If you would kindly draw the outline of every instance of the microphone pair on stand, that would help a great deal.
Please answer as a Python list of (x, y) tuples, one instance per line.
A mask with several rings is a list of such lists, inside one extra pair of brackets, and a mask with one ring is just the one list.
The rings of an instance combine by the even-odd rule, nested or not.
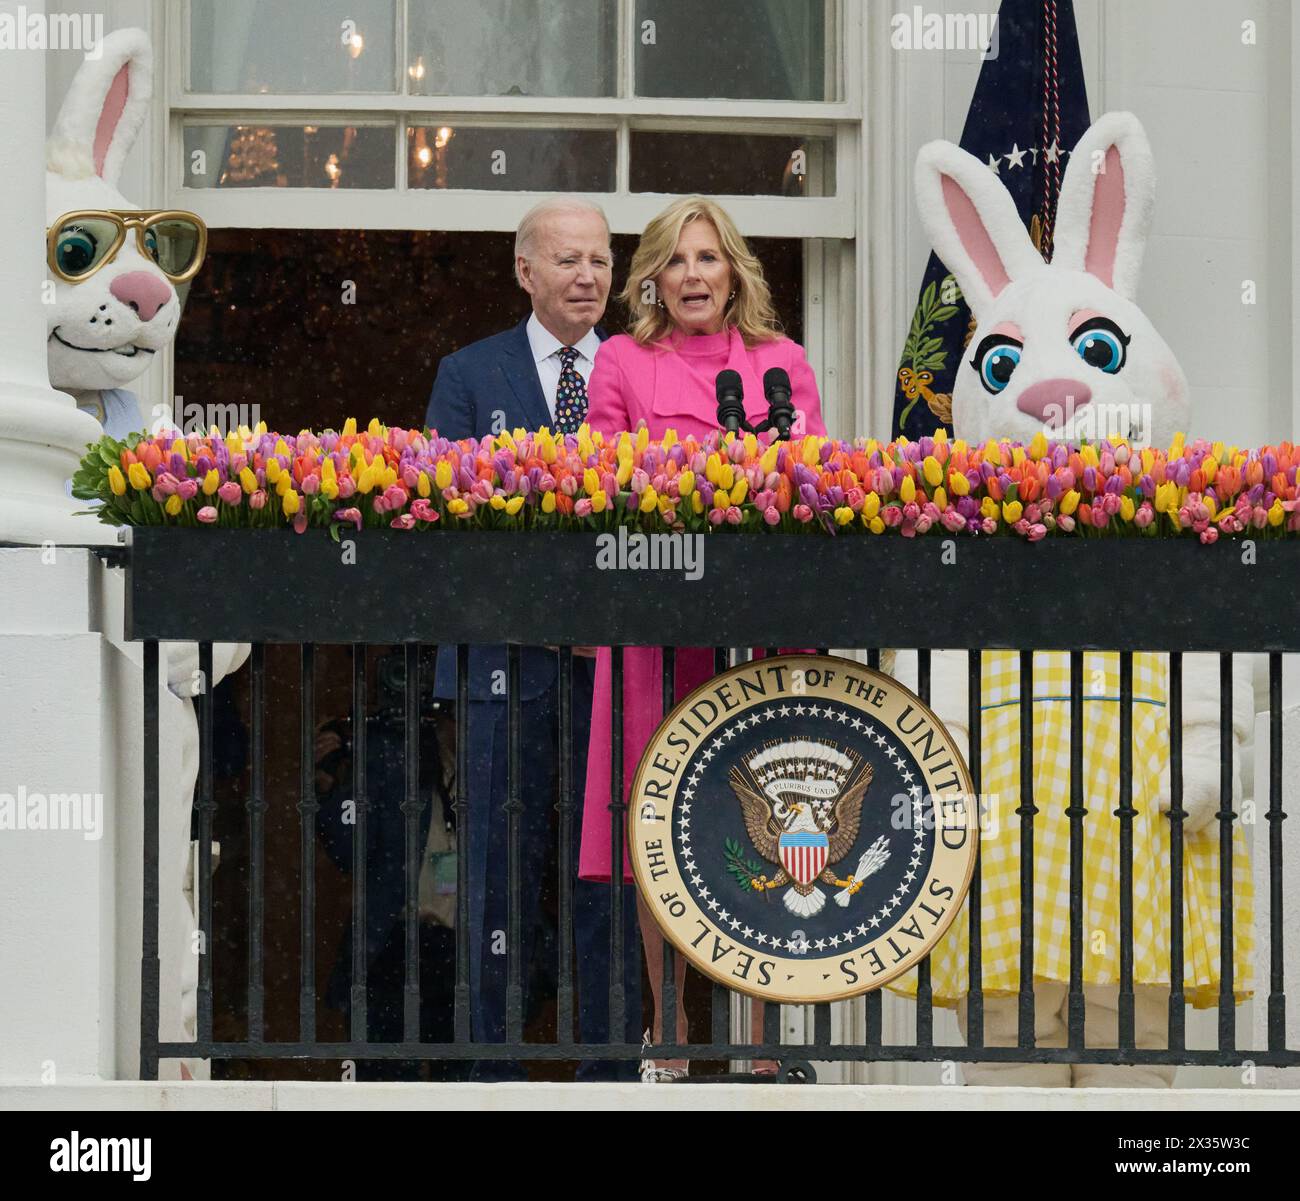
[(768, 404), (768, 419), (756, 426), (751, 426), (745, 419), (743, 385), (740, 373), (730, 369), (721, 371), (716, 377), (717, 419), (719, 427), (729, 432), (748, 431), (756, 434), (771, 430), (776, 430), (778, 440), (788, 440), (795, 416), (790, 378), (784, 369), (774, 367), (765, 372), (763, 380), (764, 393)]

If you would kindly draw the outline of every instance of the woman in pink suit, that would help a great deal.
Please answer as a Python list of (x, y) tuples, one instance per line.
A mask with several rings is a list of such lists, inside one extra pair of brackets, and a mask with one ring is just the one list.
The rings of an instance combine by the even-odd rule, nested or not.
[[(802, 348), (781, 334), (762, 269), (728, 214), (710, 199), (690, 198), (676, 202), (647, 225), (632, 263), (622, 299), (631, 312), (631, 334), (610, 337), (598, 350), (589, 386), (588, 424), (608, 435), (634, 430), (643, 420), (654, 439), (674, 429), (681, 438), (717, 430), (715, 381), (720, 370), (736, 370), (743, 380), (746, 417), (754, 424), (768, 415), (762, 384), (765, 371), (777, 366), (789, 372), (796, 415), (792, 435), (824, 434), (817, 384)], [(580, 859), (581, 878), (608, 882), (611, 875), (611, 653), (607, 647), (598, 650)], [(656, 648), (629, 648), (624, 652), (623, 795), (628, 796), (638, 760), (662, 718), (662, 650)], [(644, 905), (640, 905), (640, 925), (655, 1002), (654, 1041), (662, 1044), (662, 935)], [(678, 648), (674, 683), (678, 700), (715, 674), (712, 648)], [(678, 957), (676, 1042), (687, 1040), (686, 1012), (680, 1001), (685, 962)], [(674, 1060), (655, 1077), (668, 1080), (685, 1073), (686, 1063)], [(762, 1042), (762, 1005), (754, 1005), (754, 1042)], [(624, 880), (634, 879), (625, 853)]]

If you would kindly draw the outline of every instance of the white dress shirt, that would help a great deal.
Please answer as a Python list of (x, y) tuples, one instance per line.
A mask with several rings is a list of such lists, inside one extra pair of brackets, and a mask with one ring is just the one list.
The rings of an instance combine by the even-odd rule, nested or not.
[[(556, 398), (563, 364), (559, 353), (565, 345), (543, 326), (534, 312), (528, 319), (526, 330), (544, 396), (553, 423), (556, 416)], [(574, 364), (575, 368), (585, 381), (589, 381), (600, 339), (593, 328), (573, 347), (578, 353)]]

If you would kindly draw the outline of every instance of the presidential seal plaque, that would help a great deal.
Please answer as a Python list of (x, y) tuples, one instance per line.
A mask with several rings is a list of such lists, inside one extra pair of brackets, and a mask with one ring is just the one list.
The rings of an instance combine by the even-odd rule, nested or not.
[(641, 894), (667, 938), (702, 972), (730, 988), (764, 1000), (794, 1003), (832, 1002), (878, 988), (916, 966), (935, 945), (960, 910), (974, 869), (978, 843), (978, 808), (967, 769), (951, 735), (918, 697), (893, 679), (851, 660), (822, 656), (783, 656), (751, 661), (717, 676), (682, 700), (661, 724), (638, 765), (629, 802), (630, 857)]

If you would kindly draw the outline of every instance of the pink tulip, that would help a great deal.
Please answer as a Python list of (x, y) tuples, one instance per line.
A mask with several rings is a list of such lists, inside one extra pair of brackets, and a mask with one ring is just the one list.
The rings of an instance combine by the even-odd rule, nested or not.
[(804, 504), (794, 505), (793, 514), (796, 520), (802, 523), (811, 522), (813, 515), (811, 508)]
[(217, 493), (221, 500), (228, 505), (237, 507), (241, 502), (243, 493), (239, 483), (229, 479), (219, 487)]
[(334, 511), (333, 520), (343, 523), (352, 523), (359, 531), (362, 527), (362, 515), (359, 509), (352, 507)]
[(215, 523), (218, 519), (218, 513), (216, 508), (210, 505), (206, 505), (199, 509), (197, 516), (198, 520), (207, 524)]
[(774, 526), (780, 524), (780, 514), (774, 505), (769, 505), (763, 509), (763, 517), (765, 522), (770, 526)]
[(431, 523), (439, 520), (439, 515), (432, 507), (429, 501), (424, 498), (418, 498), (411, 504), (411, 515), (416, 521)]
[(262, 489), (256, 489), (249, 497), (249, 505), (251, 509), (260, 510), (264, 508), (266, 504), (268, 496), (267, 492)]
[(185, 501), (192, 499), (196, 496), (199, 490), (199, 486), (197, 481), (193, 479), (180, 480), (175, 493)]
[(580, 518), (586, 518), (592, 516), (592, 506), (589, 498), (585, 497), (577, 501), (574, 508), (575, 515)]
[(414, 528), (416, 521), (415, 515), (407, 513), (396, 517), (389, 523), (391, 528), (403, 530), (410, 530)]

